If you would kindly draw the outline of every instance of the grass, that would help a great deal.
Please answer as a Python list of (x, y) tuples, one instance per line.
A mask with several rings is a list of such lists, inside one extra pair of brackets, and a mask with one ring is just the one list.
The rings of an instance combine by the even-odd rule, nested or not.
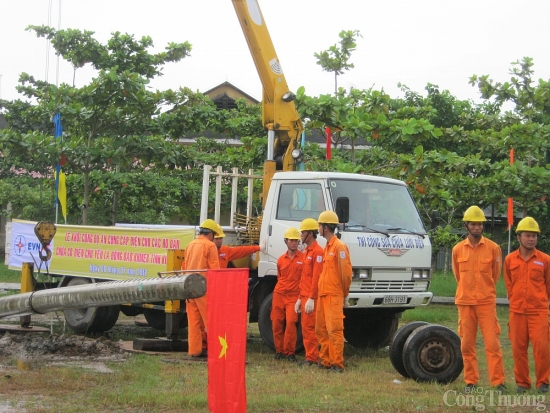
[[(27, 372), (0, 366), (0, 399), (9, 400), (13, 406), (24, 400), (27, 413), (40, 412), (87, 413), (94, 412), (144, 413), (207, 412), (207, 365), (202, 362), (190, 361), (185, 354), (174, 353), (167, 355), (133, 355), (125, 363), (107, 363), (114, 373), (108, 374), (61, 364), (48, 366), (35, 362)], [(462, 375), (456, 382), (446, 385), (431, 383), (417, 383), (401, 376), (392, 368), (387, 349), (362, 351), (346, 346), (345, 357), (347, 368), (345, 374), (334, 374), (311, 367), (302, 368), (284, 361), (274, 361), (272, 352), (260, 342), (256, 324), (250, 324), (248, 333), (255, 338), (247, 344), (247, 361), (246, 373), (248, 412), (415, 412), (419, 411), (436, 412), (449, 411), (442, 398), (447, 390), (463, 393)], [(433, 305), (426, 309), (405, 311), (401, 324), (418, 319), (445, 325), (456, 331), (456, 308), (452, 305)], [(514, 389), (511, 349), (504, 327), (501, 339), (509, 388)], [(482, 340), (478, 335), (478, 355), (482, 388), (490, 389)], [(502, 327), (507, 325), (508, 316), (507, 307), (498, 307), (498, 316)], [(485, 409), (489, 411), (509, 411), (505, 409)]]
[(20, 271), (16, 270), (9, 270), (7, 265), (5, 264), (3, 259), (1, 260), (0, 261), (0, 282), (11, 283), (19, 283), (20, 281)]
[[(452, 272), (447, 272), (446, 274), (442, 271), (434, 271), (430, 284), (429, 291), (433, 292), (435, 296), (450, 297), (454, 297), (455, 295), (457, 283), (455, 278)], [(497, 293), (497, 297), (502, 298), (506, 298), (507, 296), (503, 277), (501, 276), (498, 281), (496, 287)]]
[[(29, 370), (17, 370), (17, 360), (0, 360), (0, 399), (29, 412), (100, 413), (143, 413), (208, 412), (207, 399), (208, 374), (206, 363), (189, 360), (186, 354), (174, 353), (167, 355), (132, 355), (125, 363), (107, 362), (108, 367), (114, 372), (109, 374), (63, 364), (49, 365), (39, 361), (32, 362)], [(274, 361), (272, 352), (261, 342), (256, 324), (250, 324), (248, 334), (253, 338), (247, 345), (246, 383), (248, 412), (282, 412), (286, 413), (323, 412), (445, 412), (450, 409), (444, 402), (444, 393), (450, 391), (462, 395), (464, 386), (462, 374), (455, 382), (445, 385), (434, 383), (418, 383), (400, 376), (392, 367), (387, 349), (373, 350), (358, 350), (346, 345), (345, 352), (346, 372), (342, 374), (331, 374), (313, 367), (302, 368), (284, 361)], [(423, 321), (444, 325), (456, 331), (457, 325), (457, 311), (454, 305), (432, 305), (428, 307), (405, 311), (399, 325), (414, 321)], [(513, 390), (513, 364), (507, 326), (508, 320), (508, 307), (498, 305), (497, 312), (502, 330), (501, 339), (508, 387)], [(430, 289), (438, 295), (454, 295), (455, 281), (453, 275), (435, 272)], [(486, 361), (481, 334), (478, 334), (477, 345), (481, 387), (490, 391)], [(482, 406), (487, 411), (535, 411), (533, 407), (517, 408)], [(6, 267), (0, 264), (0, 282), (5, 282)], [(465, 411), (479, 411), (471, 405), (453, 409)], [(61, 331), (60, 325), (54, 331)], [(531, 365), (532, 376), (535, 368)]]

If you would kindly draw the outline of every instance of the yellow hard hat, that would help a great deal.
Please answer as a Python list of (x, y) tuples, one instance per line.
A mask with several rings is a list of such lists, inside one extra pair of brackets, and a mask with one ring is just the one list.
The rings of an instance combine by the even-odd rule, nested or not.
[(338, 216), (335, 212), (327, 210), (327, 211), (322, 212), (319, 216), (318, 220), (317, 220), (319, 224), (338, 224), (339, 222)]
[(486, 222), (486, 220), (485, 216), (483, 212), (479, 207), (474, 205), (470, 207), (465, 211), (463, 219), (464, 222)]
[(284, 239), (299, 240), (301, 239), (301, 235), (299, 230), (295, 228), (289, 228), (285, 231), (284, 235)]
[(211, 230), (216, 236), (218, 229), (218, 225), (214, 220), (210, 219), (206, 219), (199, 227), (199, 228)]
[(217, 224), (217, 231), (215, 237), (216, 238), (224, 238), (226, 236), (221, 226), (222, 225)]
[(518, 224), (516, 229), (516, 233), (523, 232), (523, 231), (528, 232), (534, 232), (539, 233), (541, 232), (538, 223), (531, 217), (524, 217)]
[(301, 223), (300, 227), (300, 231), (317, 231), (318, 229), (318, 223), (315, 219), (311, 218), (305, 218)]

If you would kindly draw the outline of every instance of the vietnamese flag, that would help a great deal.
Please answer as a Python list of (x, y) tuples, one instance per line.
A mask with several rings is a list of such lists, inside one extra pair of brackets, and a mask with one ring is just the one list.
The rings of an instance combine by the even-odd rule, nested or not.
[(245, 374), (246, 352), (248, 287), (249, 269), (237, 269), (207, 270), (207, 318), (208, 322), (207, 333), (208, 359), (208, 407), (211, 413), (239, 413), (246, 412), (246, 389)]

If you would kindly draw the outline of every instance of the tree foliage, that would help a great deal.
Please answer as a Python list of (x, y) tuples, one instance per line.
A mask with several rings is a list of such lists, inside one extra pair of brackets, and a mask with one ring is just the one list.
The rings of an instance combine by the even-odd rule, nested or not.
[[(261, 107), (240, 102), (235, 110), (218, 110), (208, 97), (184, 87), (177, 90), (153, 91), (147, 86), (151, 79), (162, 74), (162, 65), (184, 59), (192, 48), (188, 43), (169, 44), (164, 52), (154, 54), (147, 51), (154, 44), (148, 36), (139, 40), (115, 32), (105, 46), (94, 40), (93, 33), (31, 26), (37, 36), (48, 38), (57, 52), (77, 70), (89, 63), (98, 73), (87, 86), (79, 87), (63, 84), (57, 87), (22, 73), (18, 89), (23, 99), (1, 103), (9, 128), (0, 132), (0, 204), (10, 202), (21, 218), (51, 215), (53, 198), (53, 168), (62, 155), (68, 160), (63, 169), (68, 173), (69, 219), (71, 223), (110, 224), (118, 221), (164, 223), (175, 215), (192, 224), (198, 220), (203, 165), (221, 166), (226, 170), (237, 166), (241, 172), (262, 169), (267, 143), (261, 121)], [(392, 98), (382, 90), (336, 89), (334, 94), (308, 96), (303, 86), (297, 90), (296, 106), (309, 134), (313, 130), (323, 133), (326, 125), (334, 131), (332, 160), (326, 159), (324, 150), (312, 143), (306, 143), (304, 163), (307, 169), (349, 172), (391, 177), (406, 181), (428, 228), (436, 210), (444, 229), (434, 234), (434, 239), (443, 245), (449, 242), (450, 227), (458, 227), (462, 212), (472, 204), (491, 209), (505, 221), (506, 199), (512, 197), (519, 214), (535, 216), (543, 229), (541, 243), (548, 239), (548, 183), (550, 179), (550, 81), (535, 80), (532, 59), (525, 58), (512, 64), (509, 82), (495, 82), (487, 75), (471, 77), (470, 83), (480, 89), (482, 104), (457, 99), (448, 91), (428, 82), (424, 95), (401, 84), (402, 98)], [(344, 31), (340, 33), (341, 43), (315, 56), (323, 69), (339, 75), (354, 67), (349, 61), (358, 31)], [(63, 141), (54, 140), (52, 118), (57, 113), (61, 114), (64, 127)], [(206, 132), (241, 140), (242, 146), (232, 147), (223, 142), (202, 137)], [(181, 137), (193, 137), (197, 142), (189, 146), (175, 144)], [(367, 144), (367, 149), (356, 149), (358, 141)], [(515, 164), (510, 163), (511, 148), (515, 154)]]

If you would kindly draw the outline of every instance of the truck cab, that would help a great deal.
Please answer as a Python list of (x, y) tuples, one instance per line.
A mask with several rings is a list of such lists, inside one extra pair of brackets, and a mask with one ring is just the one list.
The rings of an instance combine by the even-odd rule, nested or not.
[[(267, 247), (258, 262), (258, 282), (275, 285), (277, 272), (276, 261), (286, 250), (283, 234), (288, 227), (299, 228), (301, 221), (306, 218), (317, 218), (323, 210), (334, 210), (339, 217), (338, 237), (349, 247), (353, 269), (353, 278), (348, 299), (349, 306), (345, 311), (345, 338), (353, 345), (360, 347), (386, 345), (396, 329), (399, 316), (407, 309), (429, 305), (433, 295), (428, 290), (431, 273), (431, 245), (415, 205), (405, 183), (393, 179), (364, 175), (329, 172), (281, 172), (274, 174), (265, 205), (259, 241)], [(259, 324), (266, 323), (265, 315), (259, 314)], [(319, 236), (317, 240), (323, 248), (326, 240)]]

